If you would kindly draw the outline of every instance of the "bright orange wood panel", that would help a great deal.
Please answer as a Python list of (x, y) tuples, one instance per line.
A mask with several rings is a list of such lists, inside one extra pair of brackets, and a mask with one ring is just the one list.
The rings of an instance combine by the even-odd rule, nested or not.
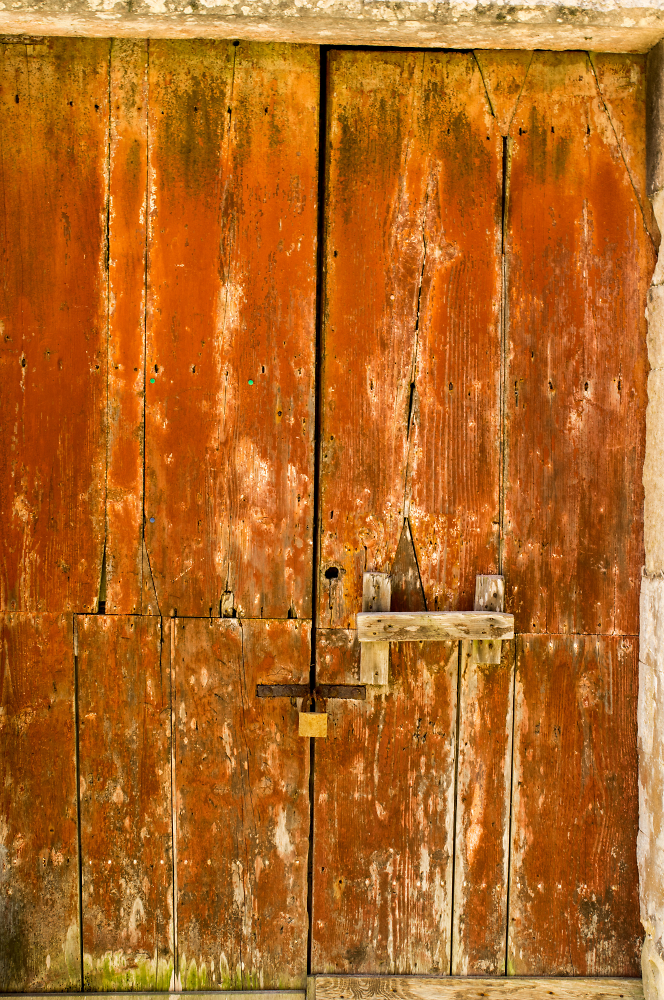
[(148, 61), (148, 41), (114, 39), (111, 48), (110, 81), (110, 176), (109, 229), (108, 442), (105, 612), (110, 613), (138, 613), (142, 612), (144, 389), (146, 284)]
[[(450, 969), (457, 697), (458, 643), (392, 643), (389, 689), (367, 689), (366, 701), (327, 700), (328, 739), (315, 741), (312, 971), (384, 974), (448, 974)], [(359, 671), (359, 644), (352, 630), (318, 630), (318, 682), (356, 684)]]
[(108, 142), (109, 40), (97, 39), (50, 39), (34, 45), (10, 42), (0, 44), (0, 124), (3, 152), (0, 162), (3, 208), (0, 218), (0, 423), (6, 438), (0, 456), (0, 609), (34, 611), (96, 610), (105, 538), (106, 467), (107, 309), (106, 239)]
[(154, 41), (150, 51), (150, 197), (146, 447), (146, 541), (161, 612), (183, 615), (218, 615), (223, 593), (238, 615), (256, 617), (310, 616), (312, 523), (319, 65), (316, 48), (262, 45), (249, 43)]
[(72, 616), (43, 614), (0, 614), (0, 929), (0, 991), (19, 992), (79, 990), (81, 986), (78, 899), (78, 871), (74, 654)]
[(517, 654), (508, 972), (519, 975), (639, 976), (642, 932), (639, 916), (636, 841), (638, 826), (636, 715), (638, 667), (637, 639), (624, 637), (530, 635), (518, 638)]
[[(506, 232), (507, 281), (506, 464), (505, 476), (504, 557), (508, 609), (515, 613), (518, 631), (638, 634), (638, 604), (643, 554), (643, 487), (641, 482), (645, 436), (646, 378), (646, 294), (654, 263), (654, 249), (646, 229), (642, 210), (588, 58), (585, 54), (535, 53), (511, 127), (509, 197)], [(624, 102), (626, 116), (645, 115), (644, 104)], [(625, 57), (635, 67), (637, 84), (643, 65)]]
[(474, 56), (456, 53), (336, 52), (329, 54), (328, 152), (321, 404), (321, 472), (319, 621), (322, 626), (351, 627), (361, 606), (363, 571), (390, 572), (405, 518), (409, 516), (428, 609), (472, 609), (475, 573), (497, 571), (499, 513), (500, 249), (502, 144)]
[(173, 888), (171, 770), (171, 688), (168, 649), (162, 653), (162, 630), (159, 618), (132, 616), (77, 616), (80, 790), (84, 976), (86, 990), (168, 989), (173, 971)]
[(308, 683), (310, 658), (310, 626), (309, 622), (182, 619), (171, 622), (172, 661), (176, 726), (177, 877), (178, 949), (180, 979), (183, 989), (264, 989), (304, 987), (307, 973), (307, 866), (309, 847), (309, 741), (298, 736), (298, 706), (288, 698), (256, 698), (257, 684)]

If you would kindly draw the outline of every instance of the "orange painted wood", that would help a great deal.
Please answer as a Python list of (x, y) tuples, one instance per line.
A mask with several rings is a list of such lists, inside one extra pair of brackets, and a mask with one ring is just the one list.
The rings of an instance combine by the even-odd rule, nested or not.
[(509, 874), (509, 829), (512, 759), (512, 720), (515, 641), (502, 641), (500, 665), (478, 664), (474, 650), (475, 643), (463, 641), (459, 692), (459, 724), (452, 968), (452, 975), (505, 975), (507, 919), (507, 890)]
[(508, 136), (513, 118), (534, 53), (527, 50), (475, 50), (474, 56), (481, 71), (490, 105), (502, 136)]
[(105, 535), (107, 286), (105, 226), (107, 203), (109, 41), (101, 39), (54, 39), (36, 44), (0, 44), (0, 129), (3, 151), (0, 167), (0, 183), (4, 192), (0, 226), (0, 423), (7, 434), (0, 458), (0, 609), (55, 612), (96, 609)]
[(171, 765), (170, 730), (171, 697), (168, 648), (162, 656), (161, 619), (135, 616), (90, 616), (77, 618), (78, 646), (79, 738), (84, 972), (84, 987), (91, 990), (168, 989), (173, 969), (173, 919)]
[(321, 544), (320, 623), (351, 628), (361, 604), (363, 571), (390, 572), (405, 518), (409, 515), (428, 611), (471, 609), (476, 573), (497, 570), (498, 536), (500, 328), (500, 232), (502, 143), (473, 54), (336, 51), (329, 55), (329, 161), (327, 182), (321, 424)]
[(150, 47), (150, 197), (146, 447), (146, 540), (159, 603), (164, 614), (217, 615), (224, 592), (240, 616), (265, 617), (310, 616), (312, 521), (319, 62), (317, 48), (206, 41), (155, 41)]
[[(343, 972), (369, 974), (449, 974), (450, 948), (458, 643), (392, 643), (389, 688), (368, 688), (366, 701), (327, 700), (328, 740), (318, 740), (315, 745), (312, 973)], [(359, 644), (352, 630), (318, 630), (318, 683), (354, 683), (359, 675)]]
[(638, 820), (636, 721), (638, 669), (637, 639), (629, 637), (529, 635), (518, 639), (517, 656), (508, 972), (519, 975), (639, 976), (642, 930), (639, 919), (636, 843)]
[(510, 190), (506, 236), (508, 325), (507, 330), (505, 515), (504, 567), (507, 609), (515, 613), (517, 632), (637, 633), (641, 568), (644, 562), (642, 520), (643, 503), (642, 470), (645, 431), (646, 375), (645, 303), (654, 257), (638, 202), (587, 57), (578, 53), (535, 53), (512, 125)]
[(599, 90), (613, 129), (643, 215), (646, 228), (655, 241), (659, 242), (658, 228), (646, 189), (646, 159), (644, 153), (646, 142), (646, 56), (637, 54), (591, 53), (591, 62)]
[(146, 273), (148, 41), (114, 39), (111, 46), (110, 87), (111, 120), (110, 149), (109, 276), (110, 301), (108, 341), (108, 441), (106, 571), (106, 613), (133, 613), (142, 611), (143, 451)]
[(0, 991), (78, 990), (81, 986), (78, 904), (78, 875), (74, 669), (72, 619), (70, 615), (1, 614), (0, 625)]
[(289, 698), (257, 699), (256, 684), (308, 683), (310, 660), (310, 622), (215, 619), (180, 619), (171, 623), (175, 682), (177, 842), (177, 934), (180, 981), (184, 989), (257, 989), (303, 987), (307, 976), (307, 863), (309, 843), (309, 741), (298, 736), (298, 702)]

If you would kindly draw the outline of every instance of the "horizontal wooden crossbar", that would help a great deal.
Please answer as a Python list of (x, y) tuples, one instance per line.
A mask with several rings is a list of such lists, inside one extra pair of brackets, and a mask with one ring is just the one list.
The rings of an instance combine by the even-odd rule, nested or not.
[(465, 640), (510, 639), (514, 638), (514, 616), (506, 612), (465, 612), (362, 612), (357, 614), (357, 630), (359, 642)]

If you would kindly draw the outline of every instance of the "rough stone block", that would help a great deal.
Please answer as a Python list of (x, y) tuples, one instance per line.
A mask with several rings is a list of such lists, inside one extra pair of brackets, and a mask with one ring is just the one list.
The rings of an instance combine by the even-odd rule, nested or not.
[(646, 314), (648, 322), (647, 340), (649, 361), (652, 369), (664, 368), (664, 285), (650, 287), (648, 295)]
[(650, 576), (664, 571), (664, 378), (664, 368), (651, 371), (648, 378), (649, 403), (646, 415), (646, 444), (643, 477), (645, 492), (644, 515), (644, 535), (646, 558), (646, 571)]
[(642, 579), (640, 614), (640, 644), (638, 718), (639, 767), (639, 828), (637, 851), (639, 871), (641, 918), (647, 933), (642, 960), (646, 1000), (660, 1000), (664, 995), (664, 701), (664, 577), (646, 577)]

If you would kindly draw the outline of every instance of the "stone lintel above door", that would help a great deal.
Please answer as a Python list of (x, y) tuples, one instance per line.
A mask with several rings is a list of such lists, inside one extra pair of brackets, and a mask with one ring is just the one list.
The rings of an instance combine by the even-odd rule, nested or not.
[(506, 5), (500, 0), (479, 4), (458, 0), (434, 2), (387, 0), (332, 0), (323, 4), (316, 0), (213, 0), (202, 5), (183, 0), (142, 0), (100, 4), (97, 0), (18, 0), (0, 11), (0, 33), (12, 34), (190, 38), (210, 37), (283, 42), (453, 48), (582, 50), (616, 52), (648, 52), (664, 35), (664, 10), (659, 0), (584, 0), (578, 5), (564, 5), (551, 0), (527, 0)]

